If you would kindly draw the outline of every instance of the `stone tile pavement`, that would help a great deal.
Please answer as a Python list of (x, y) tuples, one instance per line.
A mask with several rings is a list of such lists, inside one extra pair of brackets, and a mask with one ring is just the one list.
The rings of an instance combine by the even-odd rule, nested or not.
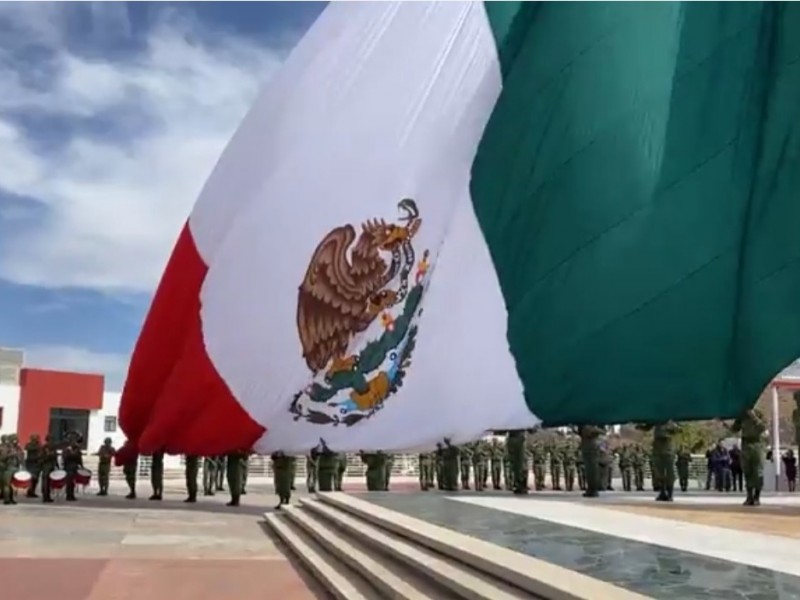
[[(239, 508), (224, 507), (228, 494), (219, 494), (193, 505), (183, 503), (184, 494), (177, 485), (168, 488), (162, 503), (145, 500), (128, 501), (121, 497), (124, 491), (115, 486), (111, 496), (104, 499), (85, 494), (74, 504), (61, 501), (48, 505), (24, 499), (16, 506), (0, 506), (0, 579), (3, 583), (2, 597), (16, 600), (40, 600), (46, 598), (65, 600), (205, 600), (225, 598), (240, 600), (302, 600), (327, 597), (315, 582), (288, 559), (277, 542), (267, 535), (260, 523), (263, 511), (274, 503), (274, 495), (253, 488)], [(148, 491), (143, 484), (140, 494), (145, 498)]]

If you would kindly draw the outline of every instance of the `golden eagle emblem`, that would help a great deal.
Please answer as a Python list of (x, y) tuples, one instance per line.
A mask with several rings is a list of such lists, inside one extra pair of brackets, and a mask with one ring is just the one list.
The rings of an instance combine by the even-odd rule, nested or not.
[[(313, 376), (313, 383), (295, 396), (291, 409), (297, 419), (303, 417), (312, 422), (352, 424), (373, 413), (401, 384), (416, 337), (416, 319), (430, 267), (430, 253), (426, 250), (418, 264), (414, 241), (422, 223), (417, 203), (407, 197), (398, 203), (399, 217), (394, 223), (379, 219), (370, 219), (362, 224), (360, 234), (350, 223), (333, 229), (316, 247), (298, 292), (297, 327), (304, 359)], [(370, 332), (380, 333), (376, 339), (362, 340)]]

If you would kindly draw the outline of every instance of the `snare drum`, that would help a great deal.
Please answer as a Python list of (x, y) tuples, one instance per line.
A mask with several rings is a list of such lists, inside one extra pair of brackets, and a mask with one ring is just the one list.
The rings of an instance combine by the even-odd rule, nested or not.
[(63, 470), (55, 470), (50, 473), (49, 478), (51, 489), (55, 490), (59, 490), (63, 488), (66, 484), (67, 473)]
[(91, 471), (83, 468), (79, 468), (75, 475), (75, 482), (77, 485), (86, 486), (90, 483), (92, 475)]
[(23, 469), (15, 472), (12, 477), (11, 484), (15, 489), (20, 490), (27, 490), (30, 486), (32, 482), (32, 475), (27, 471)]

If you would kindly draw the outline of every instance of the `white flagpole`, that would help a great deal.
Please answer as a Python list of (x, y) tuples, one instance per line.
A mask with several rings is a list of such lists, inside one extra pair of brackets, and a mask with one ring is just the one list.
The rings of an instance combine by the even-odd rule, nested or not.
[(774, 383), (771, 387), (772, 397), (772, 435), (773, 457), (775, 468), (775, 492), (779, 491), (781, 468), (780, 443), (779, 404), (778, 387)]

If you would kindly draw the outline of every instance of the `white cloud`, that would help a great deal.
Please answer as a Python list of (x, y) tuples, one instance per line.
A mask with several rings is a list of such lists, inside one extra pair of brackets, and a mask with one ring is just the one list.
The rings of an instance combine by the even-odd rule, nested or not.
[[(65, 49), (66, 8), (40, 3), (12, 3), (12, 7), (0, 8), (0, 19), (12, 19), (18, 35), (0, 37), (0, 188), (19, 196), (32, 198), (46, 210), (30, 227), (21, 226), (0, 239), (0, 277), (13, 282), (50, 287), (84, 287), (110, 292), (150, 292), (156, 283), (177, 234), (214, 163), (263, 82), (279, 64), (285, 49), (264, 47), (224, 32), (210, 32), (179, 14), (165, 14), (148, 35), (142, 52), (121, 58), (90, 58)], [(40, 131), (26, 129), (17, 118), (21, 115), (66, 119), (85, 127), (62, 144), (41, 144)], [(126, 13), (93, 5), (102, 32), (111, 29), (121, 36), (130, 30)], [(20, 62), (18, 50), (32, 41), (51, 50), (51, 60), (38, 66)], [(89, 130), (109, 121), (129, 134), (108, 136)]]
[(84, 373), (103, 374), (106, 378), (105, 389), (110, 390), (120, 390), (127, 372), (129, 357), (123, 354), (94, 352), (78, 347), (53, 345), (30, 346), (24, 349), (24, 361), (26, 367), (30, 367)]

